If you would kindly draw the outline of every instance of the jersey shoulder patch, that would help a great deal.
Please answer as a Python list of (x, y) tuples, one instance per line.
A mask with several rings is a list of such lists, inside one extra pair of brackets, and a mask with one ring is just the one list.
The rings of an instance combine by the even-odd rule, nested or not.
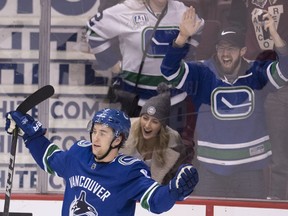
[(137, 177), (145, 176), (147, 178), (151, 178), (151, 174), (149, 169), (147, 165), (141, 160), (132, 156), (124, 155), (120, 155), (117, 160), (119, 165), (121, 166), (125, 166), (125, 168), (123, 167), (120, 169), (123, 177), (125, 175), (122, 173), (126, 173), (125, 179), (128, 175), (129, 177), (129, 178), (133, 179)]
[(85, 140), (79, 140), (79, 142), (78, 140), (76, 144), (81, 147), (87, 147), (92, 145), (93, 144), (89, 141)]
[(133, 164), (137, 162), (140, 162), (141, 160), (137, 158), (131, 156), (123, 155), (119, 157), (118, 160), (119, 163), (124, 166), (128, 166)]

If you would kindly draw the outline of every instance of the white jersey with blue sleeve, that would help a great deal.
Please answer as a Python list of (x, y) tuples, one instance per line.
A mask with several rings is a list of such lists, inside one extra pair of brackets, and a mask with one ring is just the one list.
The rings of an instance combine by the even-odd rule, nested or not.
[[(161, 74), (160, 67), (162, 60), (168, 48), (169, 43), (173, 41), (177, 36), (179, 32), (179, 25), (182, 18), (182, 14), (186, 11), (187, 7), (181, 2), (175, 1), (168, 1), (168, 5), (166, 13), (160, 22), (150, 43), (150, 39), (155, 25), (158, 19), (148, 6), (144, 6), (136, 10), (128, 7), (124, 4), (118, 4), (103, 11), (90, 19), (87, 24), (88, 31), (87, 38), (91, 48), (91, 52), (95, 54), (99, 66), (103, 69), (113, 66), (116, 62), (110, 59), (114, 59), (115, 49), (112, 48), (115, 44), (113, 39), (118, 38), (121, 55), (122, 64), (123, 90), (134, 92), (134, 87), (136, 82), (144, 50), (148, 47), (144, 65), (139, 79), (137, 85), (137, 92), (140, 97), (139, 105), (142, 106), (145, 100), (153, 96), (157, 95), (157, 87), (159, 83), (166, 81)], [(185, 99), (187, 94), (180, 90), (175, 89), (171, 93), (172, 98), (171, 103), (173, 105)], [(200, 30), (199, 33), (192, 37), (189, 42), (192, 49), (198, 46), (200, 38)], [(202, 20), (202, 27), (204, 24), (204, 20)]]

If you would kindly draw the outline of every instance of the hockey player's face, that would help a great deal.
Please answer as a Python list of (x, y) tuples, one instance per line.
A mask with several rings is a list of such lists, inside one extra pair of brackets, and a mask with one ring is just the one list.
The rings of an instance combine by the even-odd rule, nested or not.
[(242, 49), (238, 47), (232, 46), (232, 45), (228, 43), (224, 43), (216, 46), (217, 53), (217, 57), (221, 65), (223, 73), (232, 74), (235, 70), (237, 66), (238, 66), (242, 56)]
[(148, 139), (147, 140), (157, 136), (158, 135), (161, 128), (161, 124), (159, 120), (157, 118), (150, 116), (147, 114), (143, 114), (140, 119), (140, 123), (142, 134), (144, 139)]
[(95, 124), (93, 128), (91, 136), (92, 138), (92, 148), (93, 154), (97, 156), (97, 157), (101, 157), (103, 155), (107, 152), (114, 137), (114, 133), (112, 129), (109, 127), (103, 124)]

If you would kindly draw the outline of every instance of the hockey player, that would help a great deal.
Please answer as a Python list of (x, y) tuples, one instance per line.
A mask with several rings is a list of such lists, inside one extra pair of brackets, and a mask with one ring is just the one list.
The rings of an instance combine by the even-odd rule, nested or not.
[(108, 216), (130, 216), (134, 215), (136, 203), (138, 200), (142, 207), (150, 211), (158, 214), (162, 212), (167, 211), (174, 205), (176, 201), (182, 200), (192, 192), (198, 181), (198, 174), (196, 169), (191, 165), (184, 165), (179, 168), (178, 172), (168, 185), (163, 186), (154, 181), (150, 176), (150, 171), (144, 163), (138, 159), (118, 153), (128, 136), (130, 128), (130, 119), (121, 111), (113, 109), (104, 109), (99, 111), (94, 115), (89, 128), (91, 141), (82, 140), (78, 141), (67, 151), (62, 151), (55, 144), (50, 142), (44, 135), (46, 131), (40, 122), (34, 119), (29, 115), (14, 111), (7, 113), (6, 118), (6, 132), (11, 133), (15, 128), (15, 124), (21, 129), (20, 133), (23, 137), (26, 146), (30, 151), (38, 165), (44, 170), (49, 173), (57, 175), (65, 179), (66, 185), (62, 210), (62, 216), (79, 215)]
[(194, 33), (190, 26), (197, 28), (197, 21), (195, 21), (195, 10), (191, 7), (184, 13), (179, 35), (169, 48), (161, 66), (162, 74), (179, 89), (186, 90), (199, 110), (197, 122), (197, 136), (198, 140), (197, 155), (200, 164), (199, 175), (205, 176), (197, 188), (199, 195), (245, 198), (265, 198), (264, 170), (270, 161), (271, 157), (271, 146), (265, 123), (264, 102), (267, 94), (280, 88), (288, 81), (288, 52), (286, 43), (282, 40), (277, 31), (272, 17), (266, 10), (263, 18), (268, 20), (263, 22), (265, 30), (268, 30), (271, 38), (274, 42), (276, 50), (279, 56), (279, 61), (257, 61), (250, 63), (243, 58), (246, 51), (245, 42), (245, 36), (237, 29), (230, 27), (224, 29), (219, 36), (215, 55), (204, 63), (194, 62), (181, 62), (187, 51), (186, 41)]

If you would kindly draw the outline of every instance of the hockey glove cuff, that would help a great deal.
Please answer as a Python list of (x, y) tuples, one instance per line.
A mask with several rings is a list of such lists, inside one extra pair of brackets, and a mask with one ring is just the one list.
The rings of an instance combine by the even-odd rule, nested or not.
[(14, 129), (16, 128), (16, 124), (19, 127), (18, 132), (19, 136), (22, 136), (25, 142), (34, 138), (45, 134), (46, 130), (45, 128), (42, 128), (42, 124), (39, 121), (35, 120), (30, 115), (26, 114), (22, 114), (21, 112), (16, 111), (12, 111), (6, 114), (6, 121), (5, 130), (6, 130), (8, 134), (12, 134)]

